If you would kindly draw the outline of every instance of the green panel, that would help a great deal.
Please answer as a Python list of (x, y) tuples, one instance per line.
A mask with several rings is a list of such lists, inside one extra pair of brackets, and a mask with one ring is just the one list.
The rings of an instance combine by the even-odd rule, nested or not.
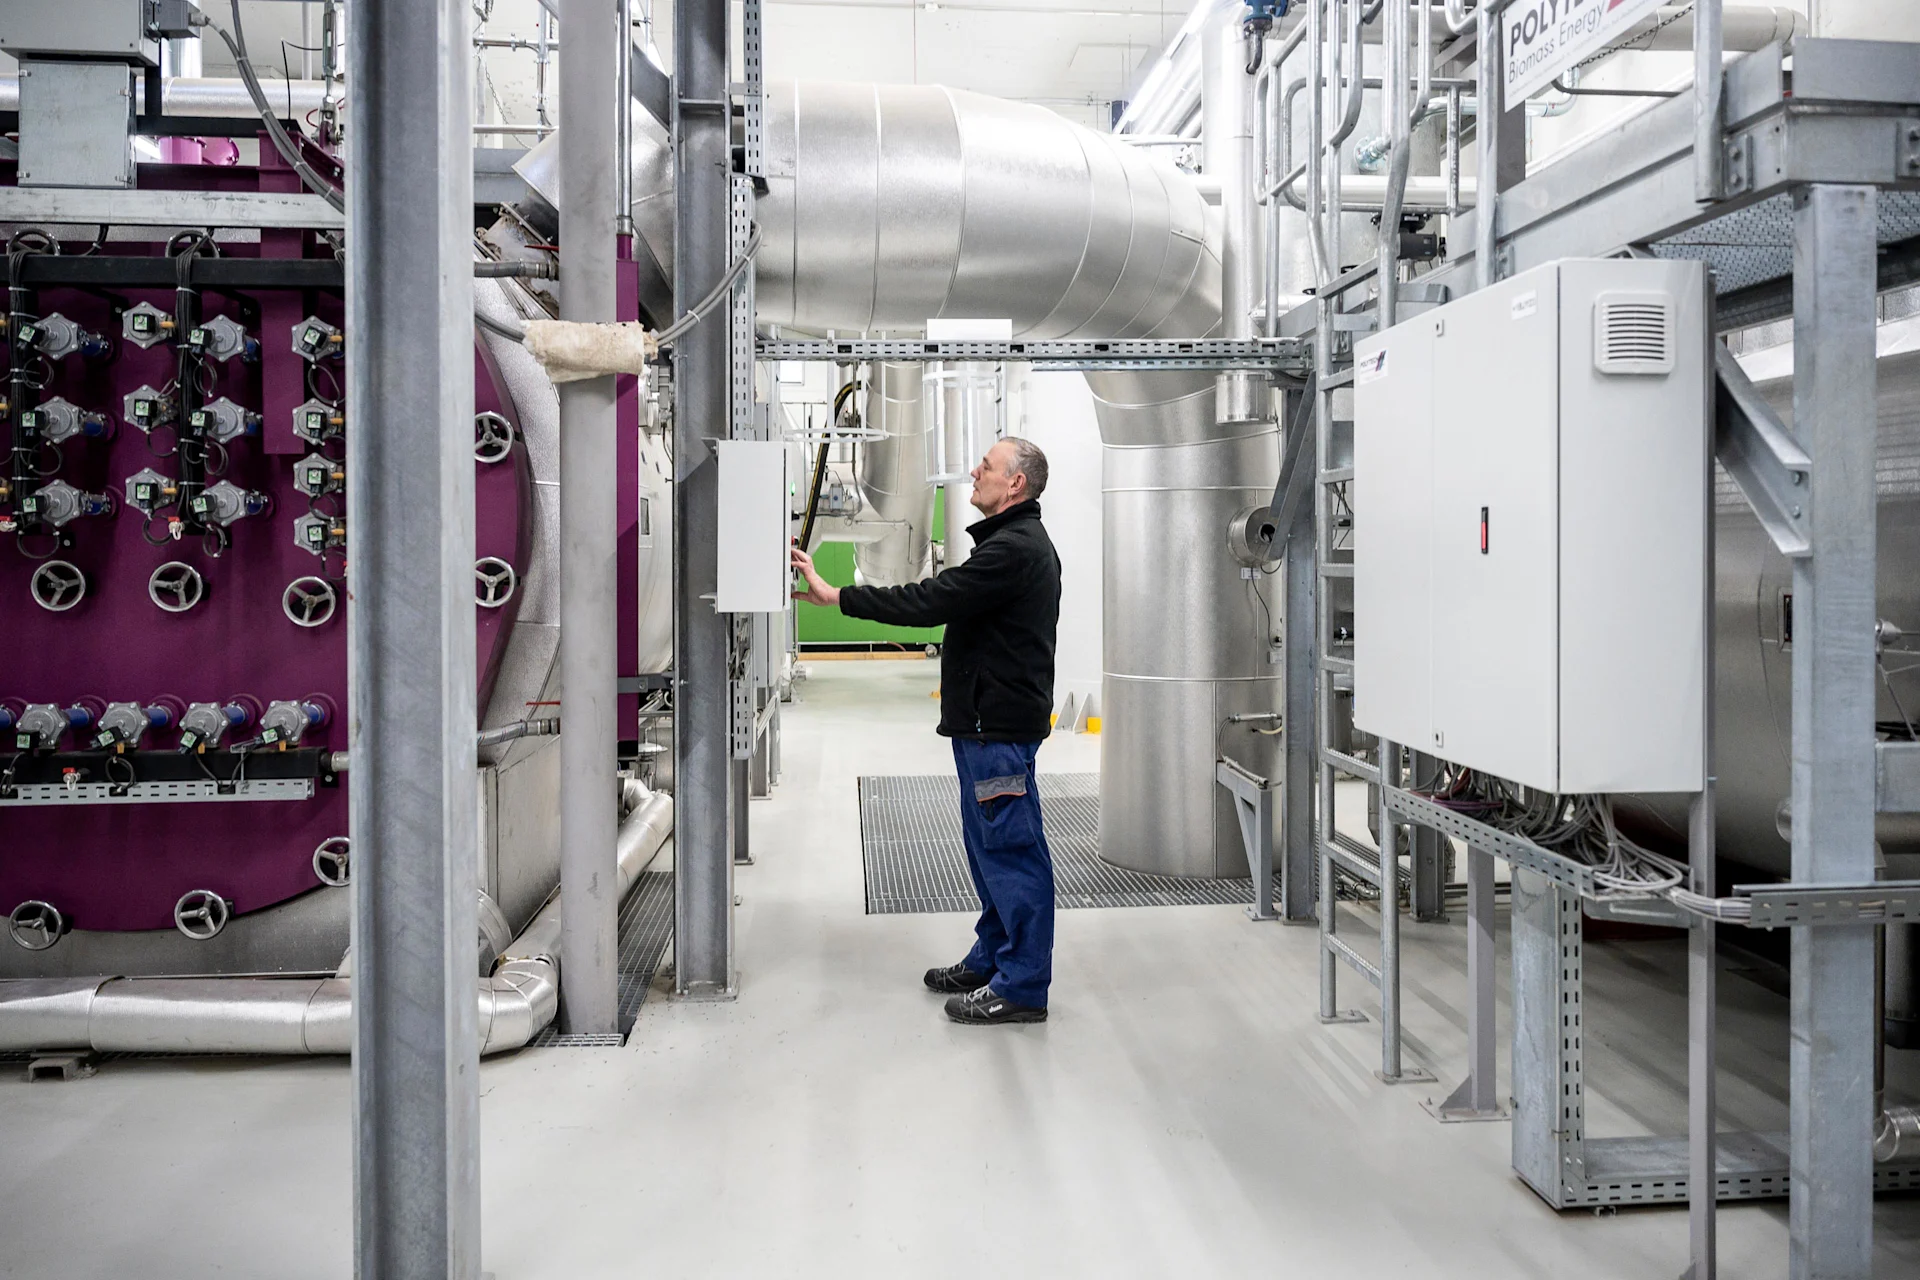
[[(943, 629), (892, 626), (862, 619), (848, 618), (836, 608), (826, 608), (796, 601), (798, 641), (802, 643), (853, 643), (894, 642), (917, 646), (941, 641)], [(814, 553), (816, 568), (829, 585), (849, 586), (854, 580), (854, 549), (852, 543), (828, 542), (820, 545)], [(934, 526), (939, 527), (938, 514)]]

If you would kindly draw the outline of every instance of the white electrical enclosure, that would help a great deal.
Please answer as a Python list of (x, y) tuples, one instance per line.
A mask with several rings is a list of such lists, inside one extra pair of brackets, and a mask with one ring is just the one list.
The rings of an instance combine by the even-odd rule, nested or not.
[(781, 612), (788, 607), (790, 597), (789, 542), (789, 496), (787, 491), (786, 446), (782, 441), (730, 440), (716, 442), (718, 473), (718, 570), (715, 610), (732, 613)]
[(1362, 730), (1471, 768), (1551, 792), (1698, 791), (1704, 779), (1703, 716), (1711, 369), (1704, 270), (1697, 262), (1609, 259), (1552, 262), (1419, 316), (1356, 344), (1354, 392), (1354, 721)]

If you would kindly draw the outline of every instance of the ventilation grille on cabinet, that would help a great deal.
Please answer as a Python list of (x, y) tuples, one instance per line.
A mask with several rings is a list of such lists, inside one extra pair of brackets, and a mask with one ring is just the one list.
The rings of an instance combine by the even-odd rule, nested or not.
[(1596, 301), (1595, 364), (1601, 373), (1653, 375), (1671, 373), (1675, 362), (1674, 342), (1675, 310), (1672, 299), (1665, 294), (1612, 292), (1601, 294)]

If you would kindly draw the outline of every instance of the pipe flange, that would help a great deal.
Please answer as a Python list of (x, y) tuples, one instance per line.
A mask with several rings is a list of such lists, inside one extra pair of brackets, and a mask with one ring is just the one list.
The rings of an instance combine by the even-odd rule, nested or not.
[(317, 846), (312, 856), (312, 866), (317, 879), (323, 884), (332, 887), (347, 887), (350, 883), (350, 846), (348, 836), (337, 836), (326, 839)]
[(51, 948), (70, 927), (63, 914), (50, 903), (43, 900), (28, 900), (15, 907), (9, 917), (8, 934), (16, 944), (29, 951), (43, 951)]
[(183, 894), (176, 904), (173, 913), (175, 926), (184, 936), (199, 941), (211, 940), (224, 930), (231, 917), (231, 904), (216, 892), (206, 889), (195, 889)]
[(72, 609), (84, 599), (87, 593), (87, 580), (83, 571), (68, 561), (51, 559), (39, 565), (32, 574), (30, 581), (30, 593), (37, 604), (48, 611), (63, 612)]
[(489, 411), (483, 411), (475, 416), (475, 442), (474, 453), (476, 460), (489, 465), (504, 461), (509, 457), (516, 439), (516, 432), (512, 423), (502, 415)]
[(475, 561), (476, 601), (483, 608), (500, 608), (510, 601), (517, 588), (517, 574), (509, 563), (499, 557), (487, 556)]
[(151, 601), (163, 611), (177, 614), (191, 611), (205, 597), (206, 585), (203, 576), (193, 566), (181, 561), (169, 561), (156, 568), (150, 576), (147, 589)]
[(1227, 530), (1227, 543), (1230, 553), (1239, 565), (1246, 568), (1264, 568), (1273, 561), (1273, 546), (1279, 532), (1270, 508), (1262, 506), (1242, 509), (1230, 519)]
[(322, 626), (332, 618), (337, 609), (338, 595), (333, 585), (322, 578), (309, 575), (295, 579), (283, 590), (282, 603), (283, 614), (297, 626), (310, 629)]

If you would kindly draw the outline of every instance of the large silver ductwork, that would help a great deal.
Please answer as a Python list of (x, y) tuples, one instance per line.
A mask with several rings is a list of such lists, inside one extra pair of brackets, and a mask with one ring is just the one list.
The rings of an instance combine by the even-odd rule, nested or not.
[[(1016, 335), (1035, 337), (1202, 337), (1221, 325), (1219, 224), (1192, 178), (1146, 152), (1072, 124), (1044, 108), (931, 87), (791, 83), (769, 87), (766, 131), (769, 191), (758, 207), (764, 238), (757, 265), (756, 298), (760, 321), (812, 330), (917, 330), (937, 318), (1009, 318)], [(1270, 496), (1279, 464), (1271, 420), (1217, 425), (1212, 374), (1089, 374), (1106, 449), (1102, 833), (1103, 856), (1141, 870), (1197, 876), (1245, 875), (1246, 866), (1230, 801), (1213, 781), (1216, 736), (1227, 713), (1280, 708), (1279, 668), (1267, 665), (1269, 590), (1266, 579), (1243, 580), (1226, 550), (1225, 529), (1233, 512)], [(1250, 767), (1274, 773), (1273, 739), (1241, 734), (1232, 749)], [(949, 507), (950, 530), (970, 515)]]
[[(65, 1051), (306, 1055), (350, 1053), (352, 1032), (351, 976), (293, 978), (132, 978), (109, 976), (0, 981), (0, 1052)], [(525, 1046), (554, 1019), (558, 1003), (559, 902), (557, 892), (478, 983), (478, 1024), (483, 1055)], [(619, 895), (623, 897), (672, 832), (672, 798), (656, 793), (641, 800), (620, 826), (618, 853)]]
[(1219, 254), (1198, 186), (1168, 164), (1039, 107), (939, 87), (799, 83), (769, 85), (765, 126), (768, 192), (758, 203), (764, 238), (755, 269), (759, 320), (809, 330), (920, 330), (930, 318), (1008, 318), (1016, 335), (1035, 337), (1203, 336), (1219, 324)]
[(1103, 439), (1104, 600), (1101, 787), (1101, 854), (1118, 865), (1155, 873), (1208, 877), (1246, 876), (1248, 867), (1234, 808), (1213, 777), (1216, 752), (1222, 750), (1254, 773), (1279, 778), (1279, 738), (1222, 725), (1234, 713), (1279, 711), (1283, 696), (1282, 668), (1268, 661), (1276, 609), (1266, 574), (1247, 578), (1225, 550), (1225, 530), (1236, 512), (1269, 500), (1279, 470), (1278, 436), (1271, 420), (1218, 425), (1212, 373), (1089, 373)]
[(858, 486), (872, 520), (885, 523), (885, 529), (875, 540), (855, 542), (855, 564), (862, 582), (879, 586), (894, 586), (921, 580), (929, 571), (931, 531), (934, 511), (934, 492), (928, 478), (928, 427), (922, 399), (921, 369), (917, 361), (875, 364), (868, 388), (866, 418), (869, 428), (885, 433), (860, 445)]

